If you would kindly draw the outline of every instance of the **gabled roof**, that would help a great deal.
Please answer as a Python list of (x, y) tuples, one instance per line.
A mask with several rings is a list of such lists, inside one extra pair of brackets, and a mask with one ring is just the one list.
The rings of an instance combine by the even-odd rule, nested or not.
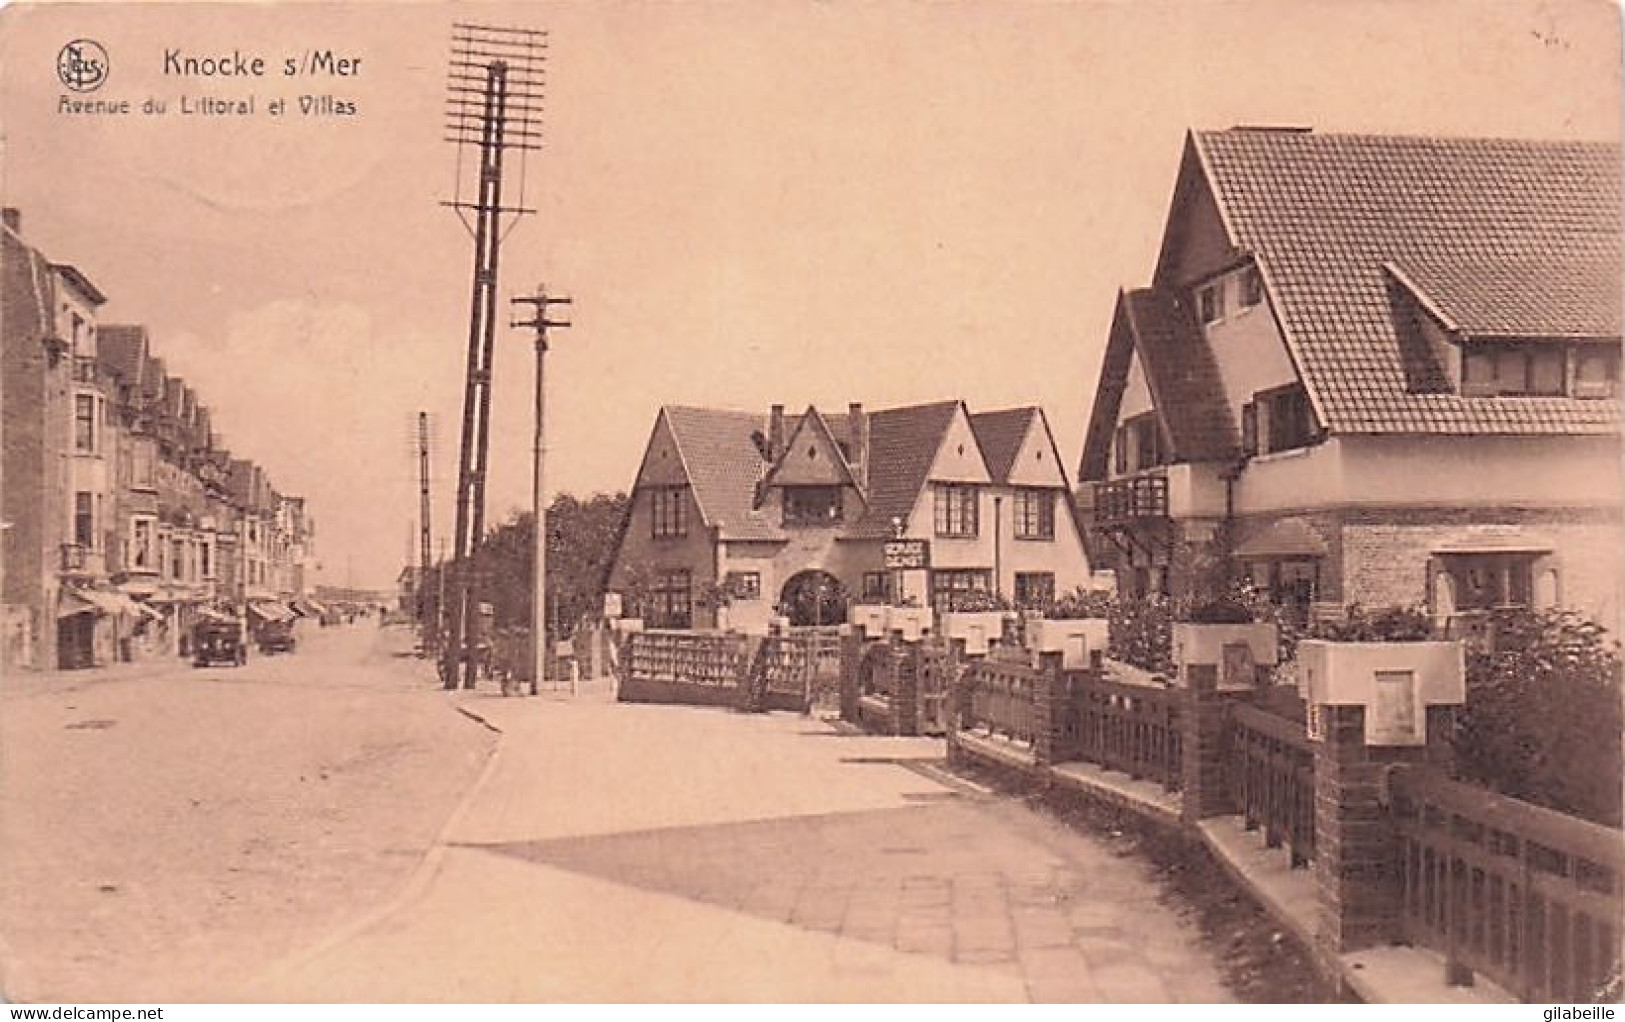
[(794, 429), (789, 430), (785, 448), (777, 460), (768, 470), (762, 481), (764, 487), (774, 485), (781, 475), (789, 474), (786, 469), (799, 468), (800, 459), (791, 457), (792, 453), (801, 449), (804, 434), (812, 433), (806, 438), (816, 444), (816, 437), (824, 439), (832, 456), (828, 461), (828, 473), (820, 471), (819, 475), (826, 475), (829, 484), (849, 486), (862, 491), (843, 450), (842, 444), (815, 406), (810, 406), (798, 419)]
[(853, 538), (888, 538), (893, 535), (892, 518), (908, 519), (929, 472), (944, 435), (963, 403), (958, 401), (945, 401), (930, 404), (876, 411), (870, 415), (869, 483), (867, 512), (846, 534)]
[(122, 383), (133, 387), (140, 383), (143, 368), (148, 356), (148, 335), (145, 327), (137, 325), (110, 325), (99, 326), (97, 333), (98, 361), (116, 375)]
[[(1430, 296), (1472, 322), (1512, 325), (1538, 336), (1560, 336), (1574, 318), (1589, 326), (1618, 319), (1606, 306), (1618, 300), (1621, 260), (1620, 152), (1616, 146), (1595, 143), (1348, 135), (1240, 129), (1193, 133), (1185, 150), (1217, 202), (1231, 248), (1257, 259), (1288, 348), (1324, 427), (1343, 432), (1502, 433), (1606, 433), (1618, 431), (1621, 416), (1618, 402), (1557, 397), (1504, 399), (1466, 398), (1450, 393), (1413, 393), (1408, 380), (1385, 263), (1429, 277), (1441, 294)], [(1562, 291), (1541, 293), (1559, 279), (1609, 282), (1572, 312)], [(1472, 266), (1530, 267), (1533, 280), (1505, 272), (1467, 286)], [(1159, 280), (1160, 288), (1183, 287), (1192, 282)]]
[(1080, 480), (1102, 480), (1107, 474), (1110, 447), (1132, 361), (1138, 355), (1159, 420), (1170, 442), (1175, 462), (1230, 460), (1240, 455), (1240, 431), (1228, 406), (1216, 358), (1193, 313), (1179, 296), (1152, 288), (1119, 293), (1079, 472)]
[(1007, 482), (1014, 461), (1039, 409), (1035, 406), (1029, 406), (974, 414), (970, 416), (971, 426), (984, 457), (990, 477), (997, 483)]
[(755, 490), (765, 465), (752, 435), (764, 430), (765, 418), (754, 413), (667, 405), (661, 410), (675, 442), (704, 525), (719, 529), (723, 539), (783, 539), (783, 531), (755, 506)]

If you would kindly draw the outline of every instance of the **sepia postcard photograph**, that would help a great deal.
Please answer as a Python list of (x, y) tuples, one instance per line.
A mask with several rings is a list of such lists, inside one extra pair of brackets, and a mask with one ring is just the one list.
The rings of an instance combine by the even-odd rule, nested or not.
[(0, 13), (0, 994), (15, 1018), (240, 1018), (262, 1004), (384, 1005), (829, 1004), (1298, 1004), (1546, 1005), (1544, 1018), (1597, 1018), (1625, 996), (1625, 798), (1622, 794), (1622, 9), (1607, 0), (798, 0), (283, 3), (9, 3)]

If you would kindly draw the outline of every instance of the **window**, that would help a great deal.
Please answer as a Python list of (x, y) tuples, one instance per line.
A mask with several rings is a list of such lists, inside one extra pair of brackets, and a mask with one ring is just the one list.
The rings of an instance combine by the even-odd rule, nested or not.
[(970, 538), (978, 535), (978, 504), (979, 492), (976, 486), (961, 484), (938, 484), (934, 491), (934, 518), (935, 534), (940, 537), (953, 538)]
[(138, 440), (132, 445), (131, 456), (131, 487), (150, 491), (155, 488), (156, 448), (150, 440)]
[(1257, 267), (1253, 265), (1242, 272), (1240, 284), (1240, 294), (1239, 303), (1242, 308), (1252, 308), (1261, 303), (1263, 298), (1263, 287), (1261, 274)]
[(1454, 590), (1453, 607), (1457, 610), (1478, 610), (1496, 608), (1529, 608), (1532, 600), (1534, 553), (1487, 553), (1467, 555), (1453, 555), (1445, 558), (1445, 566)]
[(1564, 367), (1565, 353), (1562, 347), (1550, 344), (1514, 346), (1473, 344), (1464, 348), (1462, 366), (1462, 393), (1467, 396), (1559, 396), (1565, 393)]
[(1620, 351), (1617, 346), (1595, 346), (1576, 347), (1573, 396), (1580, 398), (1610, 398), (1618, 396), (1619, 389)]
[(1014, 596), (1017, 607), (1021, 609), (1046, 609), (1054, 602), (1055, 592), (1055, 575), (1049, 572), (1017, 572), (1014, 578)]
[(1255, 444), (1262, 443), (1264, 453), (1300, 448), (1308, 445), (1315, 440), (1314, 424), (1306, 393), (1300, 384), (1256, 394), (1253, 431)]
[(1306, 622), (1318, 589), (1319, 559), (1298, 557), (1255, 560), (1248, 563), (1248, 576), (1253, 587), (1267, 596), (1274, 605), (1285, 608), (1299, 624)]
[(829, 524), (841, 521), (843, 516), (842, 493), (840, 486), (787, 486), (782, 490), (783, 510), (783, 524), (788, 526)]
[(91, 453), (96, 452), (97, 426), (95, 399), (93, 395), (79, 394), (75, 396), (74, 440), (76, 452)]
[(651, 534), (653, 538), (679, 538), (687, 535), (686, 487), (663, 487), (651, 490)]
[(1054, 492), (1046, 489), (1032, 488), (1018, 488), (1014, 494), (1013, 509), (1014, 536), (1018, 539), (1041, 540), (1052, 540), (1054, 536)]
[(761, 595), (760, 572), (729, 571), (726, 576), (726, 590), (733, 598), (743, 600), (759, 600)]
[(185, 543), (183, 539), (176, 538), (171, 541), (171, 553), (170, 560), (171, 578), (175, 580), (182, 580), (185, 575)]
[(958, 609), (972, 593), (985, 594), (991, 590), (990, 571), (976, 569), (936, 570), (931, 573), (932, 600), (934, 608), (939, 611), (950, 611)]
[(865, 572), (862, 577), (862, 602), (870, 604), (891, 602), (891, 587), (890, 582), (892, 576), (890, 572)]
[(1129, 419), (1118, 428), (1115, 444), (1117, 455), (1117, 470), (1120, 475), (1157, 466), (1166, 463), (1160, 428), (1155, 412), (1146, 412)]
[(78, 546), (88, 549), (94, 546), (95, 523), (93, 496), (89, 491), (80, 491), (75, 493), (74, 516), (74, 541)]
[(1224, 318), (1225, 313), (1223, 281), (1219, 281), (1198, 289), (1198, 304), (1203, 324), (1210, 324)]
[(692, 627), (691, 586), (690, 572), (684, 569), (661, 572), (657, 575), (651, 593), (650, 623), (655, 627), (686, 629)]
[(212, 553), (212, 543), (205, 541), (199, 543), (198, 549), (199, 563), (199, 572), (202, 578), (209, 579), (214, 578), (214, 567)]
[(154, 567), (154, 521), (150, 518), (139, 518), (132, 518), (131, 549), (129, 566), (131, 570), (151, 571)]
[(1258, 405), (1254, 402), (1248, 402), (1243, 406), (1241, 418), (1242, 446), (1244, 455), (1251, 456), (1259, 453), (1258, 436)]

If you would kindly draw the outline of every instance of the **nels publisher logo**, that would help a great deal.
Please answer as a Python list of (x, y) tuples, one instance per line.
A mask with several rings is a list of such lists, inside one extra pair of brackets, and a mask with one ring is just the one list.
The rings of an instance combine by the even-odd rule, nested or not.
[(59, 53), (57, 59), (57, 72), (60, 80), (65, 87), (76, 92), (93, 92), (104, 84), (110, 72), (110, 64), (107, 52), (97, 41), (86, 39), (77, 39), (66, 44)]

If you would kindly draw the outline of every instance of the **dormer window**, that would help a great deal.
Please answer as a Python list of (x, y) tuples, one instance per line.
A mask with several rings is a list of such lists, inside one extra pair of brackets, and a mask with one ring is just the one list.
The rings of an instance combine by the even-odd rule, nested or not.
[(1261, 274), (1256, 266), (1250, 266), (1241, 272), (1239, 302), (1241, 308), (1246, 309), (1259, 305), (1263, 299), (1263, 286)]
[(841, 486), (785, 486), (783, 490), (783, 524), (787, 526), (826, 525), (840, 522), (843, 517)]
[(1469, 343), (1462, 348), (1462, 392), (1464, 396), (1482, 397), (1505, 396), (1561, 396), (1565, 394), (1565, 353), (1561, 346), (1542, 343), (1520, 344), (1495, 344)]
[(1614, 345), (1592, 345), (1576, 348), (1572, 396), (1579, 398), (1613, 398), (1618, 396), (1619, 388), (1621, 352), (1619, 347)]

